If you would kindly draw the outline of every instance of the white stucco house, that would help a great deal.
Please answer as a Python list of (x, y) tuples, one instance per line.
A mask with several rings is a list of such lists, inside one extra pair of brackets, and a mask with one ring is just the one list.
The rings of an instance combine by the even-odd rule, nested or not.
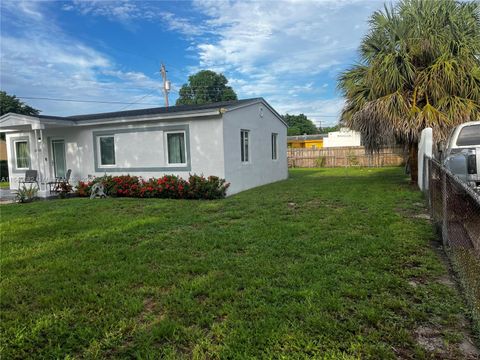
[(348, 128), (342, 128), (338, 131), (334, 132), (329, 132), (327, 137), (324, 138), (323, 143), (323, 148), (336, 147), (343, 147), (360, 146), (362, 145), (361, 136), (360, 132), (355, 131)]
[(19, 181), (28, 169), (37, 170), (39, 175), (41, 194), (47, 194), (47, 183), (56, 177), (63, 177), (68, 169), (72, 170), (72, 184), (95, 176), (128, 174), (140, 176), (146, 179), (171, 174), (187, 178), (190, 174), (216, 175), (230, 182), (229, 195), (254, 187), (288, 178), (286, 147), (287, 125), (279, 114), (262, 98), (249, 99), (204, 105), (178, 106), (61, 117), (44, 115), (28, 116), (11, 113), (0, 116), (0, 131), (6, 133), (8, 163), (11, 188), (17, 188)]

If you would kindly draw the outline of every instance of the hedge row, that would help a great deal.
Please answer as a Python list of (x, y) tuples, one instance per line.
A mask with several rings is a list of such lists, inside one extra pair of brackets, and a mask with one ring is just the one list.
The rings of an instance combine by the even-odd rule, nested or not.
[(97, 183), (103, 184), (105, 193), (110, 196), (123, 197), (158, 198), (185, 199), (215, 199), (224, 198), (229, 185), (226, 181), (215, 176), (206, 177), (197, 175), (190, 175), (188, 181), (173, 175), (166, 175), (160, 178), (153, 178), (146, 180), (136, 176), (125, 175), (119, 176), (106, 176), (96, 178), (92, 181), (88, 182), (79, 182), (76, 189), (78, 196), (90, 196), (92, 186)]

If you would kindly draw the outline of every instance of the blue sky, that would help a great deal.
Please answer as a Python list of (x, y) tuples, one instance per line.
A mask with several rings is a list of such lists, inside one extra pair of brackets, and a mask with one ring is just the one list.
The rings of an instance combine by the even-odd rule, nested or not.
[(281, 113), (304, 114), (323, 126), (335, 124), (344, 100), (336, 90), (336, 78), (340, 72), (356, 62), (360, 39), (368, 29), (368, 19), (372, 12), (383, 7), (382, 0), (265, 1), (11, 1), (1, 0), (0, 65), (0, 87), (10, 94), (25, 97), (98, 101), (94, 102), (67, 102), (25, 98), (24, 101), (50, 115), (69, 115), (160, 106), (164, 106), (159, 69), (161, 62), (165, 63), (173, 87), (169, 97), (172, 104), (178, 96), (178, 90), (190, 75), (201, 69), (209, 69), (224, 73), (240, 98), (263, 97)]

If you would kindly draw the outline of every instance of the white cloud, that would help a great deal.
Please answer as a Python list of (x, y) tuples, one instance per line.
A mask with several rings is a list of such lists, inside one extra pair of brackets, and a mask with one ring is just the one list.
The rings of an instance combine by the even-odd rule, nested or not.
[(63, 5), (63, 10), (70, 11), (77, 11), (84, 15), (104, 16), (112, 20), (117, 20), (121, 22), (129, 22), (129, 21), (141, 18), (150, 18), (154, 16), (154, 13), (143, 7), (141, 2), (121, 1), (115, 1), (75, 0), (71, 3)]
[(159, 13), (159, 17), (167, 27), (170, 31), (176, 31), (182, 34), (190, 37), (197, 36), (201, 35), (207, 32), (207, 29), (202, 25), (195, 24), (190, 20), (184, 17), (178, 16), (170, 12), (163, 12), (163, 11)]
[(201, 66), (211, 66), (228, 64), (230, 68), (243, 73), (248, 73), (262, 65), (269, 65), (272, 72), (282, 73), (286, 71), (293, 72), (303, 72), (307, 70), (317, 73), (339, 62), (345, 53), (349, 53), (357, 47), (362, 31), (352, 31), (355, 25), (349, 23), (349, 17), (363, 18), (372, 12), (368, 1), (361, 6), (350, 3), (334, 2), (291, 1), (265, 2), (258, 1), (212, 2), (198, 1), (195, 6), (211, 18), (205, 22), (214, 28), (219, 40), (206, 42), (200, 42), (197, 46)]
[(39, 2), (20, 0), (15, 1), (11, 0), (3, 0), (1, 3), (1, 8), (7, 11), (13, 11), (17, 13), (21, 13), (25, 19), (26, 18), (35, 20), (39, 20), (43, 19), (43, 14), (39, 9), (41, 5)]
[[(312, 118), (330, 123), (337, 121), (336, 117), (344, 103), (336, 94), (326, 93), (325, 80), (315, 83), (317, 79), (330, 77), (346, 64), (352, 62), (361, 38), (367, 28), (367, 19), (374, 9), (382, 6), (382, 2), (368, 0), (346, 1), (216, 1), (197, 0), (195, 4), (196, 9), (207, 17), (205, 24), (214, 35), (207, 40), (199, 36), (195, 48), (198, 58), (198, 65), (190, 68), (190, 71), (207, 68), (225, 73), (231, 84), (241, 97), (260, 96), (267, 98), (278, 111), (292, 113), (303, 112)], [(322, 119), (319, 114), (326, 115)]]
[[(188, 74), (207, 68), (225, 74), (241, 98), (263, 96), (280, 112), (302, 113), (325, 124), (334, 123), (344, 101), (333, 91), (333, 81), (340, 70), (354, 61), (356, 49), (368, 26), (367, 21), (370, 14), (383, 5), (383, 0), (267, 1), (233, 1), (198, 0), (183, 14), (165, 10), (164, 2), (120, 1), (76, 1), (63, 4), (63, 11), (74, 11), (83, 15), (103, 17), (133, 27), (142, 21), (157, 22), (166, 29), (188, 38), (187, 58), (196, 60), (196, 63), (179, 72), (186, 80)], [(3, 88), (18, 93), (40, 94), (51, 97), (130, 101), (137, 100), (153, 89), (153, 94), (142, 102), (157, 102), (163, 104), (161, 93), (154, 90), (161, 82), (135, 70), (123, 70), (113, 59), (66, 35), (48, 19), (49, 2), (19, 2), (2, 1), (4, 29), (11, 25), (20, 30), (2, 36), (1, 82)], [(43, 110), (57, 114), (118, 110), (116, 105), (53, 103)], [(194, 19), (184, 14), (196, 15)]]
[(116, 21), (124, 24), (129, 28), (134, 28), (133, 22), (137, 20), (153, 21), (161, 22), (168, 30), (178, 32), (188, 37), (198, 36), (208, 31), (203, 25), (197, 24), (186, 18), (168, 11), (162, 10), (163, 6), (162, 2), (137, 1), (123, 0), (110, 1), (94, 0), (75, 0), (71, 3), (66, 4), (61, 8), (66, 11), (75, 11), (86, 16), (99, 16), (104, 17), (112, 21)]
[[(2, 55), (0, 66), (0, 78), (2, 89), (18, 96), (41, 97), (68, 99), (82, 99), (100, 101), (135, 102), (146, 94), (152, 94), (141, 102), (155, 103), (162, 107), (163, 101), (160, 90), (156, 90), (161, 82), (151, 78), (140, 72), (120, 70), (111, 58), (66, 35), (48, 19), (47, 8), (44, 13), (37, 2), (35, 9), (28, 7), (13, 8), (2, 3), (2, 22), (18, 26), (22, 30), (8, 35), (2, 32), (0, 47)], [(60, 102), (30, 99), (26, 101), (32, 106), (39, 108), (44, 114), (59, 115), (69, 115), (83, 113), (119, 110), (123, 105), (115, 104)], [(20, 26), (25, 16), (29, 16), (29, 26)], [(146, 107), (140, 104), (131, 106), (131, 108)]]

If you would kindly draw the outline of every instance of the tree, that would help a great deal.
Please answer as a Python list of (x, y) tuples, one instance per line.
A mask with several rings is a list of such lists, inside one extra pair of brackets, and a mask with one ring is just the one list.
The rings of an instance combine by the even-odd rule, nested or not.
[(341, 123), (362, 133), (365, 145), (373, 152), (393, 138), (408, 146), (412, 183), (417, 177), (417, 154), (419, 135), (423, 128), (432, 127), (436, 141), (445, 139), (452, 128), (460, 123), (480, 118), (480, 6), (478, 2), (458, 2), (454, 0), (402, 0), (395, 6), (374, 13), (370, 20), (370, 31), (363, 39), (360, 48), (361, 59), (359, 63), (340, 75), (338, 87), (346, 98), (346, 104), (342, 112)]
[(218, 74), (209, 70), (203, 70), (189, 77), (188, 84), (184, 84), (179, 91), (179, 97), (176, 102), (176, 105), (181, 105), (204, 104), (233, 100), (237, 100), (237, 95), (231, 87), (226, 85), (229, 82), (223, 74)]
[(19, 114), (28, 115), (38, 115), (40, 111), (29, 106), (24, 103), (14, 95), (9, 95), (4, 91), (0, 91), (0, 116), (1, 116), (10, 112)]
[[(21, 101), (14, 95), (9, 95), (4, 91), (0, 91), (0, 116), (11, 112), (14, 113), (26, 115), (38, 115), (40, 111), (29, 106), (25, 104)], [(5, 133), (0, 133), (0, 139), (5, 140)]]
[(331, 132), (335, 132), (340, 130), (340, 125), (336, 125), (334, 126), (326, 127), (322, 127), (321, 130), (321, 132), (325, 134)]
[(294, 115), (287, 114), (283, 116), (283, 117), (288, 126), (289, 126), (288, 133), (289, 136), (294, 135), (313, 134), (317, 134), (318, 130), (312, 121), (307, 118), (304, 114)]

